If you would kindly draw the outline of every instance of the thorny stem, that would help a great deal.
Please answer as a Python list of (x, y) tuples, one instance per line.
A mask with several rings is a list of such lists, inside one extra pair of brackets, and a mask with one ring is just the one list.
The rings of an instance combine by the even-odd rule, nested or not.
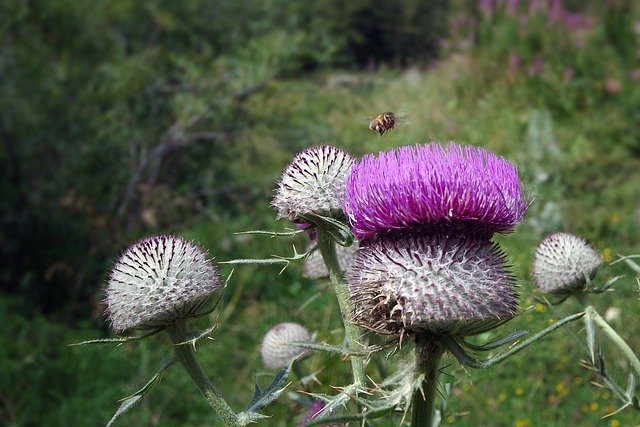
[(182, 364), (187, 372), (196, 384), (218, 416), (224, 421), (226, 425), (235, 427), (240, 426), (237, 416), (224, 399), (212, 383), (196, 359), (194, 348), (189, 342), (185, 343), (188, 338), (188, 331), (184, 320), (180, 319), (173, 324), (168, 328), (168, 332), (175, 347), (176, 355), (178, 359)]
[(626, 357), (635, 371), (636, 375), (640, 377), (640, 361), (638, 357), (630, 347), (624, 340), (606, 321), (587, 300), (586, 295), (582, 294), (578, 295), (578, 299), (585, 309), (586, 315), (590, 317), (619, 349)]
[[(342, 317), (347, 344), (350, 349), (363, 349), (361, 341), (362, 334), (360, 328), (353, 323), (353, 308), (350, 300), (347, 284), (340, 269), (336, 253), (335, 244), (328, 234), (321, 227), (317, 227), (317, 235), (318, 247), (322, 256), (329, 273), (330, 279), (335, 291)], [(351, 356), (351, 361), (353, 374), (354, 384), (364, 386), (366, 382), (363, 357), (359, 356)]]
[(444, 352), (444, 348), (439, 342), (437, 338), (430, 334), (426, 333), (416, 335), (416, 367), (414, 375), (418, 376), (423, 375), (421, 386), (414, 391), (412, 402), (412, 426), (418, 426), (431, 427), (434, 414), (435, 398), (437, 391), (437, 385), (439, 361)]

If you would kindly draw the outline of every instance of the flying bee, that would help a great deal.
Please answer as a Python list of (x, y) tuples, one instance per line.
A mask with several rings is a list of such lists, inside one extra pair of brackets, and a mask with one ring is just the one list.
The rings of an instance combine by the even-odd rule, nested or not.
[(369, 124), (369, 129), (379, 132), (380, 136), (394, 128), (397, 123), (408, 123), (408, 121), (398, 118), (395, 113), (388, 111), (390, 112), (385, 112), (372, 119)]

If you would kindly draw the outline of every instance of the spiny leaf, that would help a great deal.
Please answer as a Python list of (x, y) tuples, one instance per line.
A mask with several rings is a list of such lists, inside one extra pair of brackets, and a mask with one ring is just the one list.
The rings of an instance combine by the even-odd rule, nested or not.
[(120, 406), (116, 412), (106, 425), (106, 427), (111, 427), (116, 420), (126, 412), (142, 400), (142, 396), (136, 395), (122, 401)]
[(529, 334), (529, 331), (515, 331), (504, 337), (498, 338), (485, 344), (481, 345), (477, 345), (464, 341), (462, 342), (466, 347), (471, 349), (475, 351), (488, 351), (500, 347), (504, 345), (518, 340)]
[(255, 383), (255, 389), (253, 397), (247, 406), (244, 412), (252, 412), (257, 413), (267, 406), (271, 402), (278, 398), (286, 386), (287, 379), (291, 372), (293, 364), (297, 359), (292, 359), (289, 364), (277, 372), (272, 381), (263, 391), (257, 381)]
[(107, 424), (107, 427), (112, 426), (114, 422), (130, 409), (142, 400), (143, 397), (150, 392), (153, 387), (161, 380), (163, 373), (175, 363), (177, 359), (175, 355), (166, 361), (162, 367), (142, 388), (130, 395), (120, 400), (121, 404), (111, 419)]
[(84, 341), (76, 343), (72, 343), (67, 346), (79, 346), (91, 344), (105, 344), (114, 343), (121, 344), (129, 342), (139, 341), (155, 334), (162, 331), (162, 329), (155, 329), (140, 336), (117, 337), (115, 338), (97, 339)]

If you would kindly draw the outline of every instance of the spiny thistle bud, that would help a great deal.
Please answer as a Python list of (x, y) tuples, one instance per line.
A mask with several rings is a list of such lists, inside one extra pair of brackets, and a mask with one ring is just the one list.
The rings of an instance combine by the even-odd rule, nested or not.
[(267, 368), (274, 369), (279, 369), (287, 365), (291, 359), (308, 353), (308, 350), (290, 344), (294, 342), (311, 342), (312, 339), (307, 329), (296, 323), (281, 323), (272, 327), (264, 337), (261, 348), (261, 352), (264, 364)]
[(114, 330), (121, 332), (127, 330), (164, 328), (179, 319), (196, 316), (210, 297), (221, 285), (217, 269), (207, 257), (207, 252), (195, 244), (179, 237), (161, 235), (142, 240), (129, 247), (120, 257), (112, 268), (105, 293), (106, 312)]
[[(329, 277), (329, 273), (319, 250), (316, 250), (309, 255), (305, 260), (303, 266), (305, 275), (312, 279), (319, 279)], [(351, 246), (345, 247), (335, 243), (337, 257), (339, 265), (341, 271), (345, 271), (349, 267), (358, 248), (358, 244), (356, 240)], [(307, 247), (307, 252), (316, 244), (316, 240), (312, 240)]]
[(550, 293), (568, 293), (575, 290), (583, 289), (588, 279), (592, 278), (595, 274), (602, 261), (598, 253), (583, 239), (572, 234), (559, 232), (547, 236), (539, 243), (534, 256), (533, 272), (535, 285), (543, 292)]
[(340, 149), (332, 146), (324, 145), (308, 148), (296, 155), (293, 160), (284, 170), (273, 200), (272, 205), (277, 212), (279, 218), (284, 218), (294, 221), (300, 221), (304, 215), (313, 214), (328, 216), (342, 216), (342, 204), (344, 200), (345, 186), (345, 179), (354, 161), (353, 156)]
[(344, 210), (354, 233), (360, 239), (395, 230), (415, 228), (438, 223), (466, 223), (486, 228), (495, 232), (509, 232), (521, 221), (529, 204), (522, 195), (516, 167), (508, 161), (480, 148), (474, 147), (463, 147), (452, 143), (447, 147), (433, 143), (423, 145), (401, 147), (390, 151), (364, 157), (353, 166), (346, 182), (346, 195)]
[(478, 333), (492, 328), (503, 321), (513, 317), (517, 309), (517, 297), (515, 280), (507, 269), (504, 255), (497, 246), (489, 240), (490, 232), (484, 231), (457, 230), (441, 226), (426, 233), (409, 233), (380, 236), (363, 242), (347, 274), (351, 298), (354, 305), (354, 320), (361, 326), (382, 334), (398, 334), (406, 330), (465, 335)]

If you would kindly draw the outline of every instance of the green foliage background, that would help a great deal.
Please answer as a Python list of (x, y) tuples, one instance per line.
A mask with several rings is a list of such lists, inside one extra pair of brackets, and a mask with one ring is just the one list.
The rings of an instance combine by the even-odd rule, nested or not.
[[(281, 1), (212, 2), (28, 1), (0, 0), (0, 166), (3, 172), (0, 184), (0, 334), (3, 374), (0, 378), (0, 418), (10, 425), (97, 425), (107, 422), (120, 399), (144, 384), (169, 349), (161, 339), (119, 347), (67, 348), (66, 343), (111, 335), (102, 316), (101, 291), (108, 269), (118, 252), (137, 238), (154, 233), (177, 233), (203, 243), (218, 260), (289, 253), (291, 241), (241, 237), (232, 233), (249, 229), (281, 229), (289, 225), (276, 222), (268, 203), (280, 172), (297, 150), (325, 141), (360, 154), (417, 142), (454, 140), (486, 147), (516, 162), (535, 199), (525, 224), (513, 235), (500, 239), (508, 252), (522, 286), (522, 308), (533, 304), (529, 263), (536, 244), (545, 233), (560, 229), (584, 235), (605, 255), (639, 252), (640, 113), (639, 10), (633, 2), (563, 2), (563, 19), (541, 2), (523, 2), (516, 11), (502, 5), (488, 9), (462, 2), (372, 1), (302, 3)], [(616, 406), (609, 395), (588, 383), (592, 378), (577, 363), (586, 353), (560, 332), (495, 369), (470, 373), (450, 368), (457, 378), (444, 423), (459, 425), (633, 425), (638, 415), (628, 411), (603, 421), (599, 418)], [(297, 265), (278, 275), (278, 269), (246, 267), (235, 270), (224, 306), (214, 315), (219, 324), (214, 341), (198, 351), (235, 409), (241, 409), (252, 393), (252, 374), (263, 374), (258, 350), (262, 335), (277, 321), (298, 321), (319, 332), (319, 338), (338, 344), (341, 334), (337, 306), (324, 286), (305, 279)], [(215, 423), (204, 401), (177, 368), (172, 370), (151, 396), (124, 418), (121, 425), (199, 425)], [(623, 310), (616, 326), (635, 349), (640, 349), (637, 288), (631, 275), (596, 304), (603, 310), (613, 306)], [(332, 384), (342, 384), (347, 367), (340, 359), (317, 356), (304, 363), (308, 370), (320, 370), (317, 391), (330, 392)], [(380, 137), (367, 129), (368, 117), (389, 109), (406, 112), (410, 123)], [(270, 425), (292, 425), (291, 414), (301, 414), (305, 409), (284, 398), (270, 408)], [(505, 328), (542, 329), (551, 314), (538, 306)], [(623, 271), (611, 268), (598, 279)], [(570, 13), (583, 19), (567, 20)]]

